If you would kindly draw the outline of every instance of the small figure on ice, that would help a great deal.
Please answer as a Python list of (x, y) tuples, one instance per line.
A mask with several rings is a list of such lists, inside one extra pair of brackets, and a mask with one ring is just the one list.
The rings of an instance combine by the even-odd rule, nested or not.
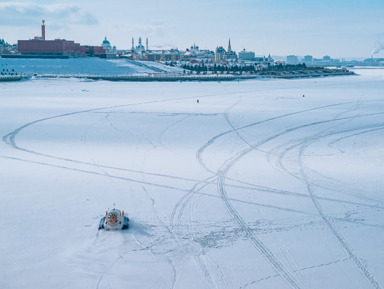
[(124, 211), (121, 211), (117, 209), (113, 208), (112, 210), (108, 211), (106, 211), (106, 215), (102, 218), (101, 219), (99, 225), (99, 231), (100, 229), (111, 230), (123, 230), (128, 229), (129, 225), (129, 218), (125, 216), (124, 215)]

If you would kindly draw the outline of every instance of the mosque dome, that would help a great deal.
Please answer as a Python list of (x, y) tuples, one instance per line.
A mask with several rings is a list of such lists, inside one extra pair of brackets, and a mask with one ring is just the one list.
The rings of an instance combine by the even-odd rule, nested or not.
[(112, 49), (110, 42), (108, 41), (106, 37), (105, 38), (103, 41), (101, 46), (106, 50), (108, 51)]

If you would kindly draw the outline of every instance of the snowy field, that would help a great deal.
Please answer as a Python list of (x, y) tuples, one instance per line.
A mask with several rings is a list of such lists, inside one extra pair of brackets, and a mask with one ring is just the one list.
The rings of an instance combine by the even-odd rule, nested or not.
[[(384, 69), (357, 69), (358, 76), (287, 80), (255, 80), (218, 83), (179, 82), (171, 83), (145, 83), (94, 81), (75, 79), (43, 79), (0, 84), (0, 260), (0, 288), (79, 288), (259, 288), (264, 289), (304, 288), (373, 289), (384, 288)], [(125, 231), (98, 231), (99, 220), (114, 203), (131, 218), (131, 228)]]
[(33, 58), (29, 59), (21, 58), (14, 59), (8, 58), (0, 58), (0, 71), (6, 70), (11, 71), (13, 70), (19, 74), (36, 75), (80, 76), (83, 75), (106, 76), (141, 75), (151, 73), (167, 72), (172, 73), (182, 73), (182, 69), (168, 66), (158, 63), (146, 61), (147, 62), (137, 62), (122, 58), (118, 59), (103, 59), (96, 57), (85, 57), (83, 58), (57, 59), (37, 59)]

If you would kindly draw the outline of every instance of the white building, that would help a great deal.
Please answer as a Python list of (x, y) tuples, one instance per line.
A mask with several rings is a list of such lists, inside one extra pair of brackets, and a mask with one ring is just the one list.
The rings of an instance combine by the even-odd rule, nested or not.
[(297, 56), (295, 55), (288, 55), (287, 58), (287, 64), (294, 65), (295, 65), (299, 64), (299, 60)]

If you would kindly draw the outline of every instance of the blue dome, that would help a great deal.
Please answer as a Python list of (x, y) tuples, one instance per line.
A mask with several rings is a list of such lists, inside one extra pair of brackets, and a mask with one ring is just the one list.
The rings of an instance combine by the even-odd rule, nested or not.
[(103, 43), (104, 44), (110, 44), (110, 43), (107, 39), (103, 40), (102, 44)]

